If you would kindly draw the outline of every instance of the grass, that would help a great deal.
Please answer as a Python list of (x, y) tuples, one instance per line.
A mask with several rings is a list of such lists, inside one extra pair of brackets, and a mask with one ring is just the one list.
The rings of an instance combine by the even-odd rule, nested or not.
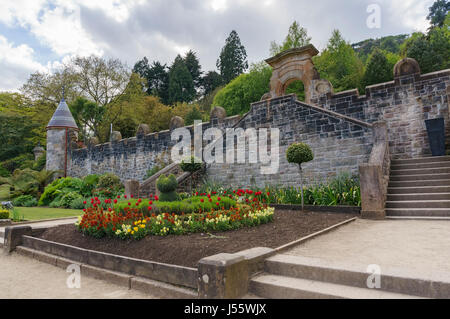
[(26, 220), (34, 220), (51, 219), (55, 218), (74, 217), (80, 216), (83, 212), (80, 210), (68, 209), (58, 208), (36, 207), (16, 207), (17, 210), (20, 217)]
[(0, 185), (0, 200), (8, 200), (10, 195), (9, 194), (9, 185)]

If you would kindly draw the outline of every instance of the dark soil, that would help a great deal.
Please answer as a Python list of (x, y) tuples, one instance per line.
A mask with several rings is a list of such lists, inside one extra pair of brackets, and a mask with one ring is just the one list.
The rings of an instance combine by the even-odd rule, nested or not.
[(217, 232), (212, 234), (198, 233), (185, 235), (153, 236), (148, 236), (139, 241), (130, 240), (126, 241), (115, 238), (106, 238), (98, 239), (86, 236), (79, 232), (74, 225), (63, 225), (46, 230), (39, 238), (93, 250), (100, 251), (135, 258), (190, 267), (197, 267), (197, 263), (201, 258), (221, 253), (233, 253), (255, 247), (265, 247), (276, 248), (310, 234), (326, 228), (355, 216), (351, 214), (343, 214), (316, 212), (308, 212), (281, 210), (276, 210), (273, 222), (255, 227), (247, 228), (224, 232)]

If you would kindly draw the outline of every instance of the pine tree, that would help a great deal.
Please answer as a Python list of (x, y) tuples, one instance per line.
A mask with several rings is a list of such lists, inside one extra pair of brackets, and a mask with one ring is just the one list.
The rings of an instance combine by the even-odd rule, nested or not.
[(233, 79), (244, 72), (248, 68), (247, 55), (246, 51), (244, 47), (241, 43), (240, 39), (236, 31), (233, 30), (230, 34), (226, 41), (225, 45), (222, 49), (220, 56), (216, 63), (217, 68), (218, 68), (223, 79), (225, 84), (229, 83)]
[(189, 50), (186, 54), (184, 58), (184, 63), (185, 61), (186, 66), (190, 73), (195, 86), (195, 88), (199, 88), (201, 84), (201, 74), (202, 76), (201, 66), (195, 52), (191, 50)]
[(179, 54), (175, 59), (170, 69), (169, 74), (169, 103), (172, 104), (176, 102), (189, 102), (193, 100), (195, 96), (194, 82), (190, 73), (187, 67), (183, 58)]
[(363, 82), (364, 86), (368, 86), (374, 84), (386, 82), (392, 80), (393, 76), (393, 71), (391, 66), (385, 54), (379, 49), (375, 49), (368, 59), (366, 70), (363, 78)]

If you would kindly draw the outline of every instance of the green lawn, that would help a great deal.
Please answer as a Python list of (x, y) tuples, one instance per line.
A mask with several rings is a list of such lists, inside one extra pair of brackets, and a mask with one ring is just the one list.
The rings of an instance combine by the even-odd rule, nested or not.
[(35, 207), (15, 207), (19, 212), (20, 217), (26, 220), (39, 220), (44, 219), (61, 218), (66, 217), (79, 216), (83, 213), (82, 210), (65, 209), (59, 208)]

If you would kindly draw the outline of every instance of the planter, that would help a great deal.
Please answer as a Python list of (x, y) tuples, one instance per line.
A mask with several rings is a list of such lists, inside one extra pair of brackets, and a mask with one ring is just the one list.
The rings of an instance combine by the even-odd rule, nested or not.
[(433, 156), (445, 156), (445, 131), (444, 118), (437, 118), (433, 119), (425, 120), (426, 127), (428, 135), (431, 152)]

